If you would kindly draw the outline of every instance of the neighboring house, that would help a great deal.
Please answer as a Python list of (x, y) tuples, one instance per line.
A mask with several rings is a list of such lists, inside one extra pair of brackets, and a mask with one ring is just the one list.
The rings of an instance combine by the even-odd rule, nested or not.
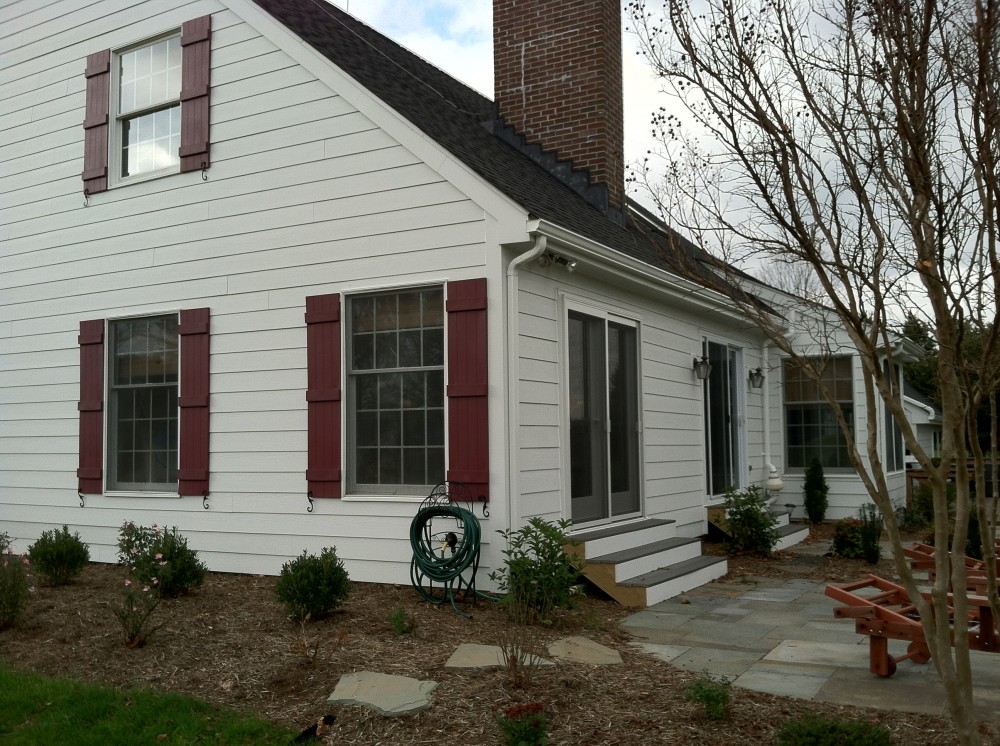
[[(781, 396), (791, 374), (725, 296), (696, 282), (697, 250), (625, 198), (618, 0), (566, 1), (565, 13), (542, 13), (552, 2), (496, 0), (495, 14), (496, 104), (334, 7), (314, 0), (159, 0), (152, 2), (60, 0), (41, 6), (26, 0), (0, 10), (0, 182), (3, 193), (0, 323), (0, 523), (21, 549), (47, 528), (67, 523), (80, 532), (96, 561), (114, 561), (118, 528), (124, 520), (178, 526), (213, 570), (272, 573), (298, 552), (334, 545), (355, 580), (402, 583), (408, 580), (410, 521), (433, 485), (443, 479), (466, 483), (484, 529), (481, 583), (503, 560), (497, 532), (533, 518), (569, 519), (589, 557), (631, 547), (627, 574), (645, 576), (624, 599), (645, 604), (723, 573), (726, 563), (698, 556), (707, 510), (729, 486), (743, 487), (787, 471), (781, 502), (800, 503), (798, 439), (819, 409), (804, 385), (792, 400)], [(857, 361), (847, 357), (831, 369), (861, 422)], [(830, 479), (846, 511), (858, 479)]]
[[(904, 380), (904, 398), (903, 402), (908, 422), (914, 427), (917, 440), (925, 451), (933, 458), (939, 458), (941, 454), (942, 427), (940, 410), (935, 406), (933, 402), (914, 388), (909, 382)], [(916, 466), (916, 460), (907, 449), (905, 457), (908, 467)]]

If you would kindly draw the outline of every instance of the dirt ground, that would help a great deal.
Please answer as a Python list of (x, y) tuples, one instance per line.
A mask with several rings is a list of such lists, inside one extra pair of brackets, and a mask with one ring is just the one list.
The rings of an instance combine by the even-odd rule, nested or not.
[[(445, 662), (460, 642), (493, 644), (513, 630), (502, 609), (487, 599), (468, 606), (472, 619), (424, 602), (412, 587), (355, 583), (345, 605), (328, 618), (302, 625), (289, 619), (275, 597), (273, 577), (210, 573), (202, 587), (188, 596), (162, 602), (152, 618), (160, 627), (142, 649), (125, 648), (120, 629), (107, 604), (116, 598), (125, 575), (118, 566), (91, 564), (69, 587), (37, 587), (18, 626), (0, 633), (0, 660), (13, 667), (124, 687), (139, 685), (159, 690), (183, 692), (301, 729), (329, 710), (337, 716), (327, 744), (501, 744), (497, 716), (508, 706), (525, 702), (542, 702), (550, 720), (550, 744), (772, 744), (783, 721), (809, 713), (869, 719), (890, 727), (895, 744), (954, 744), (953, 730), (946, 719), (801, 701), (734, 689), (731, 719), (724, 721), (706, 720), (702, 706), (685, 701), (683, 687), (697, 675), (676, 669), (634, 648), (619, 622), (631, 612), (593, 592), (575, 610), (561, 613), (551, 627), (528, 630), (538, 646), (569, 635), (582, 635), (619, 650), (625, 665), (597, 667), (566, 663), (538, 670), (529, 686), (519, 689), (505, 670), (445, 671)], [(430, 709), (412, 716), (386, 719), (360, 706), (328, 706), (325, 702), (342, 674), (365, 670), (438, 681)], [(771, 559), (733, 558), (727, 578), (753, 582), (753, 576), (790, 576), (787, 569), (818, 579), (842, 580), (859, 577), (871, 568), (860, 562), (826, 558), (804, 569), (786, 552)], [(414, 623), (414, 631), (397, 636), (389, 621), (391, 610), (401, 607)], [(999, 732), (987, 732), (986, 739), (1000, 738)], [(706, 544), (709, 553), (722, 550)]]

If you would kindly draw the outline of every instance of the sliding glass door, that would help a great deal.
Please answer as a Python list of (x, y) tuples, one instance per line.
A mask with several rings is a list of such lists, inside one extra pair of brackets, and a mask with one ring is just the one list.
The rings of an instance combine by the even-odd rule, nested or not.
[(598, 521), (640, 513), (637, 336), (635, 325), (621, 321), (570, 310), (568, 317), (568, 360), (570, 455), (570, 485), (573, 523)]

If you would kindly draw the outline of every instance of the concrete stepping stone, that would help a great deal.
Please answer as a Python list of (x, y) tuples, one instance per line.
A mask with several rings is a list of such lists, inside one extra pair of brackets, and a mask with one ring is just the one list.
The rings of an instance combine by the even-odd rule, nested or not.
[[(458, 669), (482, 669), (496, 667), (504, 667), (502, 652), (499, 646), (475, 644), (461, 644), (456, 649), (445, 664), (445, 669), (453, 670)], [(539, 666), (553, 666), (554, 662), (532, 655), (532, 664)]]
[(334, 691), (327, 700), (329, 704), (359, 704), (370, 708), (384, 716), (391, 717), (417, 713), (430, 707), (428, 696), (439, 684), (433, 681), (423, 681), (407, 677), (391, 675), (368, 671), (348, 674), (341, 677)]
[(557, 660), (568, 662), (596, 665), (611, 665), (623, 663), (620, 652), (582, 636), (571, 636), (552, 643), (548, 646), (549, 653)]

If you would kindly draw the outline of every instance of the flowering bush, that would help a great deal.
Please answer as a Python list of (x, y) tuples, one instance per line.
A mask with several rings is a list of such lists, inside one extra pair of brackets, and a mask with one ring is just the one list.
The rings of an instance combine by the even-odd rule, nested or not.
[(160, 596), (154, 584), (140, 584), (128, 576), (123, 582), (121, 600), (108, 604), (122, 628), (124, 644), (130, 648), (142, 647), (150, 635), (159, 627), (149, 627), (149, 618), (160, 602)]
[(70, 534), (67, 526), (63, 525), (61, 531), (57, 529), (43, 532), (37, 541), (27, 548), (35, 571), (52, 585), (66, 585), (78, 574), (89, 561), (90, 555), (88, 547), (80, 538), (79, 533)]
[(206, 570), (205, 565), (197, 559), (197, 552), (187, 547), (187, 539), (179, 534), (176, 526), (169, 530), (154, 523), (151, 527), (139, 526), (127, 520), (120, 528), (118, 546), (118, 562), (130, 568), (131, 578), (143, 585), (155, 585), (160, 597), (176, 597), (203, 583)]
[(29, 560), (27, 556), (14, 554), (8, 545), (0, 560), (0, 629), (5, 629), (14, 624), (21, 612), (26, 598), (33, 589), (30, 584), (29, 575)]
[(503, 732), (507, 746), (547, 746), (548, 742), (547, 730), (548, 726), (548, 721), (541, 703), (534, 702), (515, 705), (505, 710), (503, 715), (499, 717), (498, 722)]

